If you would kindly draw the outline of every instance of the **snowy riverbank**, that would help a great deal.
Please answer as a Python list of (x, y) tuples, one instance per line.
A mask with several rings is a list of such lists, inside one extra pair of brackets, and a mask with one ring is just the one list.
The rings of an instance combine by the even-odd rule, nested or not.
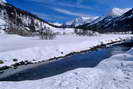
[(115, 55), (109, 58), (104, 60), (95, 67), (93, 68), (80, 68), (70, 71), (57, 75), (50, 77), (38, 80), (27, 81), (13, 82), (0, 82), (0, 89), (29, 89), (27, 88), (34, 89), (132, 89), (133, 87), (132, 82), (133, 84), (133, 49), (132, 49), (127, 52), (122, 54)]
[[(47, 60), (51, 58), (57, 57), (64, 56), (70, 53), (75, 52), (79, 52), (84, 50), (88, 50), (96, 46), (103, 44), (111, 43), (113, 41), (120, 41), (126, 39), (128, 39), (132, 37), (132, 35), (117, 35), (109, 34), (105, 35), (91, 36), (92, 37), (85, 36), (67, 35), (58, 36), (56, 39), (52, 40), (41, 40), (37, 38), (27, 37), (22, 37), (17, 35), (13, 35), (1, 34), (0, 37), (0, 60), (4, 61), (3, 62), (3, 64), (0, 64), (0, 67), (6, 66), (10, 66), (13, 64), (23, 61), (27, 61), (28, 60), (30, 62), (37, 62)], [(14, 59), (18, 59), (16, 60), (14, 62)]]

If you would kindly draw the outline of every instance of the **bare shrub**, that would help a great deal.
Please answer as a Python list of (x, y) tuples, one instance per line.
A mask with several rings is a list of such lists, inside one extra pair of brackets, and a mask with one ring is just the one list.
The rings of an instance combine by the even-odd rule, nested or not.
[(54, 33), (54, 32), (49, 29), (51, 28), (45, 27), (43, 30), (42, 28), (40, 32), (39, 32), (41, 40), (42, 39), (51, 40), (55, 38), (56, 37), (56, 33)]

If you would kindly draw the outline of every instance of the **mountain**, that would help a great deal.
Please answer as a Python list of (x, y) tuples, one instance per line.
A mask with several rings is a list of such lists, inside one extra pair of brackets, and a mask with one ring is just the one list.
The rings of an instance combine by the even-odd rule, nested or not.
[(94, 16), (86, 16), (85, 18), (85, 16), (77, 18), (73, 20), (66, 23), (66, 25), (68, 25), (72, 27), (75, 27), (86, 24), (91, 25), (96, 23), (102, 20), (106, 20), (106, 21), (118, 16), (120, 16), (132, 8), (114, 8), (106, 15), (108, 16), (100, 16), (102, 17)]
[(106, 30), (110, 30), (112, 32), (113, 31), (122, 32), (131, 31), (132, 33), (133, 29), (133, 9), (130, 10), (122, 15), (116, 18), (111, 20), (112, 21), (109, 21), (107, 25), (104, 26), (105, 31)]
[[(1, 1), (0, 4), (0, 31), (1, 29), (4, 30), (6, 33), (11, 34), (16, 34), (24, 36), (32, 36), (37, 35), (41, 37), (43, 39), (51, 39), (55, 38), (56, 35), (67, 34), (78, 34), (76, 33), (75, 33), (75, 29), (69, 26), (69, 27), (63, 24), (64, 25), (57, 23), (50, 23), (42, 19), (37, 16), (26, 11), (20, 9), (8, 3)], [(89, 32), (90, 34), (90, 31)]]
[(123, 10), (123, 11), (119, 9), (112, 9), (113, 13), (112, 11), (113, 14), (108, 15), (104, 17), (100, 17), (103, 18), (98, 21), (99, 22), (93, 23), (89, 23), (82, 25), (78, 26), (77, 28), (83, 29), (86, 30), (91, 30), (96, 31), (101, 33), (110, 32), (127, 32), (132, 31), (133, 24), (131, 23), (133, 23), (132, 18), (133, 20), (132, 14), (133, 16), (132, 11), (132, 9), (128, 11), (126, 10), (128, 9)]
[(99, 17), (97, 16), (82, 16), (84, 17), (80, 17), (66, 23), (66, 25), (70, 25), (70, 26), (74, 27), (88, 23), (89, 23), (93, 21)]
[(15, 33), (21, 35), (25, 35), (30, 33), (37, 32), (43, 30), (43, 31), (47, 29), (50, 30), (54, 30), (55, 28), (59, 28), (59, 26), (57, 26), (42, 19), (37, 16), (32, 14), (28, 12), (15, 7), (16, 6), (14, 6), (10, 4), (5, 1), (0, 1), (0, 28), (5, 30), (6, 32), (11, 33)]

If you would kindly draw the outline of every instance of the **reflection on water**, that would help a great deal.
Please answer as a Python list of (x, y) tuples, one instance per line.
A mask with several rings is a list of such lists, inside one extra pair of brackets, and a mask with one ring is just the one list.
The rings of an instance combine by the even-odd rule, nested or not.
[(7, 78), (2, 79), (0, 80), (9, 81), (14, 81), (31, 80), (35, 80), (44, 78), (57, 75), (62, 73), (68, 71), (78, 68), (93, 67), (95, 67), (98, 63), (106, 58), (108, 58), (113, 55), (116, 54), (122, 53), (125, 52), (131, 48), (131, 47), (126, 46), (122, 44), (121, 45), (117, 45), (107, 48), (100, 49), (96, 51), (88, 52), (74, 55), (70, 57), (67, 57), (62, 59), (48, 64), (40, 65), (39, 67), (27, 70), (17, 74), (11, 76)]

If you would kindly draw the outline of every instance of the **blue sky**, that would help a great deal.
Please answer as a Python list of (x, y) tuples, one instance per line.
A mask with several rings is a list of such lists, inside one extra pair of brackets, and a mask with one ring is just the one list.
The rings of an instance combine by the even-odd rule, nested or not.
[(5, 0), (8, 2), (18, 7), (19, 8), (29, 11), (37, 15), (45, 20), (52, 22), (58, 22), (63, 23), (67, 21), (69, 21), (77, 17), (84, 16), (100, 16), (104, 15), (109, 12), (112, 8), (116, 7), (117, 8), (131, 8), (133, 4), (133, 0)]

